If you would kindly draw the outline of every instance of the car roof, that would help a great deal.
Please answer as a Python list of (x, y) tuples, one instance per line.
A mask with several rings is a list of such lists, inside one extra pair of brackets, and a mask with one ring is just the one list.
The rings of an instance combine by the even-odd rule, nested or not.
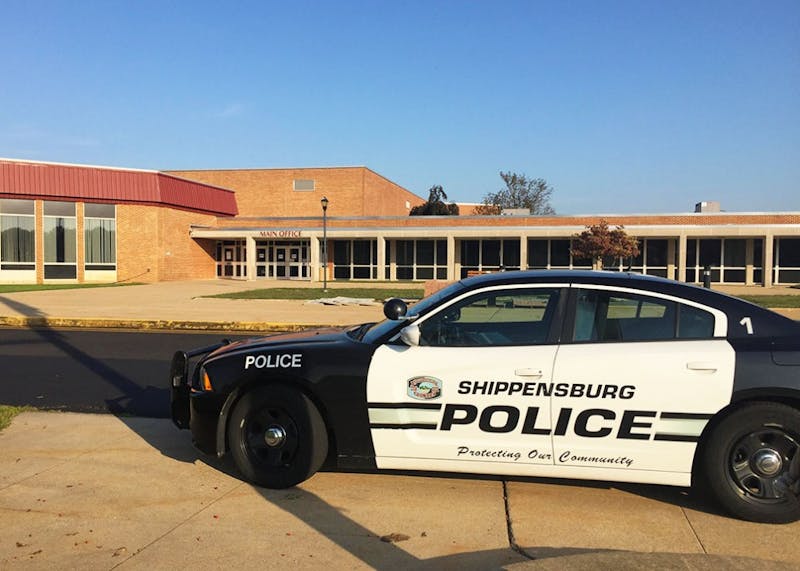
[(525, 271), (504, 271), (479, 275), (461, 280), (462, 284), (470, 289), (492, 285), (500, 285), (520, 283), (543, 283), (565, 281), (579, 283), (626, 286), (635, 288), (659, 290), (661, 286), (678, 286), (696, 289), (702, 289), (695, 286), (663, 278), (630, 272), (599, 271), (589, 270), (529, 270)]

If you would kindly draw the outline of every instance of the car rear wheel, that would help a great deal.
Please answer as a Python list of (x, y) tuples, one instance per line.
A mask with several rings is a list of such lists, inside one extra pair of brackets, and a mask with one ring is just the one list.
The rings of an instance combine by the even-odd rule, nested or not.
[(302, 392), (280, 385), (270, 385), (252, 390), (243, 395), (234, 408), (228, 424), (228, 439), (232, 455), (237, 466), (246, 479), (255, 484), (270, 488), (287, 488), (301, 483), (318, 471), (325, 459), (328, 451), (328, 440), (324, 421), (314, 404)]
[(727, 511), (740, 518), (764, 523), (786, 523), (800, 519), (800, 501), (797, 496), (800, 474), (800, 411), (786, 405), (770, 402), (760, 402), (746, 405), (725, 418), (714, 428), (704, 443), (701, 461), (704, 486)]

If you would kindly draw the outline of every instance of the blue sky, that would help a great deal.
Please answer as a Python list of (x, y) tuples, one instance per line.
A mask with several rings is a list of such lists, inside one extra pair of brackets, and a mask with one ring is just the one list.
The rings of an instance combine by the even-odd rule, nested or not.
[(4, 0), (0, 28), (0, 157), (158, 169), (248, 168), (365, 165), (426, 198), (429, 186), (441, 183), (452, 200), (477, 202), (503, 185), (497, 172), (509, 170), (546, 179), (555, 189), (551, 203), (559, 214), (686, 212), (699, 200), (718, 200), (727, 211), (800, 211), (800, 1), (519, 1), (205, 2), (60, 2)]

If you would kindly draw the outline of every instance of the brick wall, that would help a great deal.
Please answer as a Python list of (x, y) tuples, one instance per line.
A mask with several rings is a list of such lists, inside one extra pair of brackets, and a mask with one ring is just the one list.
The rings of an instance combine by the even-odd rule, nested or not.
[(136, 205), (118, 205), (116, 209), (117, 249), (117, 281), (153, 282), (159, 280), (159, 259), (158, 252), (161, 247), (159, 221), (159, 207)]
[(117, 205), (117, 279), (144, 282), (197, 279), (210, 279), (215, 277), (214, 240), (196, 241), (189, 237), (189, 227), (193, 224), (205, 225), (213, 223), (216, 217), (163, 207), (132, 205)]
[[(425, 200), (369, 169), (364, 169), (365, 185), (365, 207), (362, 216), (404, 216), (408, 214), (410, 209), (425, 202)], [(406, 209), (406, 202), (410, 204)]]
[(216, 240), (195, 240), (189, 237), (189, 227), (193, 224), (204, 225), (213, 224), (215, 217), (167, 208), (160, 208), (161, 257), (159, 267), (159, 279), (163, 281), (201, 279), (211, 279), (216, 277), (215, 252)]
[[(169, 171), (172, 175), (234, 190), (240, 217), (273, 217), (322, 216), (320, 200), (323, 196), (329, 198), (328, 216), (368, 216), (405, 215), (409, 211), (404, 207), (407, 200), (412, 207), (425, 201), (398, 185), (364, 167), (338, 167), (332, 168), (276, 169), (185, 171)], [(314, 191), (294, 191), (294, 179), (310, 179), (315, 181)]]

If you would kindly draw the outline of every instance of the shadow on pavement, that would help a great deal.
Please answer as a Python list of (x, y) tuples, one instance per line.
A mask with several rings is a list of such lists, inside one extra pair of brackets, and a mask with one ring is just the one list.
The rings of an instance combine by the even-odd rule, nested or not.
[[(45, 326), (29, 330), (39, 335), (42, 342), (54, 346), (91, 372), (113, 386), (124, 395), (119, 398), (107, 401), (108, 411), (117, 414), (128, 414), (135, 410), (142, 410), (142, 404), (169, 398), (168, 388), (161, 386), (148, 386), (143, 389), (135, 381), (111, 367), (102, 361), (71, 344), (62, 333), (57, 330)], [(0, 302), (20, 313), (30, 317), (47, 317), (37, 308), (0, 296)]]
[[(514, 549), (510, 540), (507, 548), (454, 554), (424, 559), (420, 559), (403, 549), (403, 545), (381, 539), (379, 534), (351, 518), (317, 494), (300, 487), (287, 490), (272, 490), (251, 486), (265, 501), (291, 515), (368, 566), (375, 568), (430, 569), (500, 569), (511, 564), (584, 554), (623, 553), (612, 549), (533, 545), (521, 545)], [(680, 488), (660, 486), (533, 478), (504, 478), (449, 473), (405, 472), (382, 472), (382, 477), (419, 476), (435, 479), (481, 480), (538, 484), (555, 484), (568, 488), (573, 487), (603, 489), (614, 489), (667, 504), (722, 516), (716, 507)], [(220, 459), (200, 453), (191, 445), (189, 432), (169, 426), (165, 431), (165, 421), (150, 422), (146, 419), (120, 418), (127, 426), (163, 455), (184, 462), (199, 461), (235, 479), (242, 479), (229, 457)], [(375, 472), (347, 472), (354, 474), (369, 474)]]

